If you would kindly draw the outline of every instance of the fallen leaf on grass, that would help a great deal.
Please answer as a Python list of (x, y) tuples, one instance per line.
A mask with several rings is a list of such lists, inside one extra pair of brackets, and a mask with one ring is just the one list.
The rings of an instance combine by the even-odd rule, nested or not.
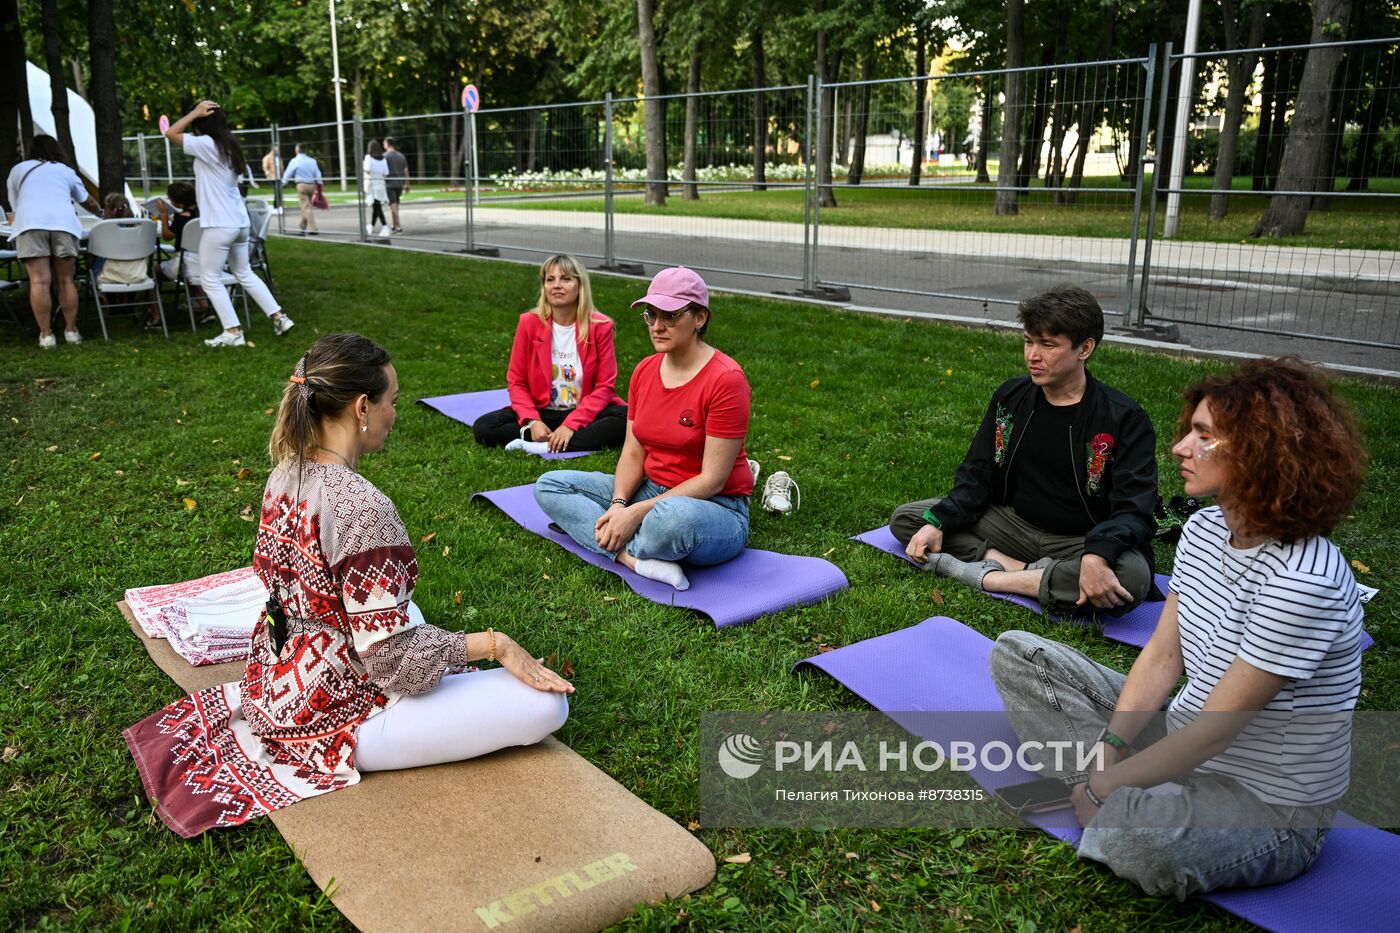
[(608, 602), (617, 602), (617, 597), (609, 596), (603, 596), (601, 601)]
[(823, 558), (830, 556), (836, 549), (836, 547), (832, 547), (822, 554)]
[(0, 762), (9, 762), (15, 759), (19, 754), (19, 749), (15, 747), (6, 746), (0, 756)]
[(787, 455), (779, 455), (778, 458), (783, 461), (791, 461), (793, 458)]
[(455, 591), (453, 599), (455, 605), (461, 605), (463, 601), (463, 595), (462, 591)]
[(1368, 574), (1372, 571), (1370, 567), (1359, 560), (1353, 559), (1351, 563), (1352, 568), (1358, 572), (1364, 574)]
[(557, 659), (557, 653), (551, 652), (545, 660), (545, 666), (552, 668), (555, 666)]
[(451, 550), (451, 546), (444, 546), (442, 553), (442, 556), (446, 557), (449, 556)]
[(425, 535), (420, 538), (420, 543), (425, 544), (429, 543), (437, 537), (437, 532), (432, 532)]
[(936, 588), (932, 592), (932, 601), (937, 605), (941, 606), (945, 604), (945, 600), (940, 590)]
[(881, 908), (880, 904), (873, 899), (869, 901), (872, 912), (879, 912)]
[(698, 831), (701, 827), (700, 823), (696, 821), (690, 821), (687, 825), (687, 829), (692, 832)]
[(53, 445), (46, 448), (46, 452), (53, 453), (59, 451), (59, 445)]
[(187, 480), (176, 477), (176, 482), (177, 486), (185, 486), (190, 485), (192, 481)]
[(542, 579), (545, 581), (550, 581), (551, 577), (547, 574), (542, 574)]
[(951, 368), (947, 369), (946, 368), (944, 375), (950, 377), (953, 375), (953, 371)]
[(817, 388), (820, 383), (820, 379), (813, 379), (809, 385), (810, 388), (813, 389)]
[(39, 377), (34, 380), (35, 384), (39, 386), (45, 386), (53, 384), (58, 380), (54, 377)]
[(818, 653), (827, 653), (835, 650), (835, 646), (826, 643), (822, 643), (817, 646)]
[(195, 510), (197, 507), (197, 500), (187, 497), (183, 499), (184, 505), (186, 510)]
[(858, 859), (859, 855), (854, 852), (848, 851), (844, 853), (845, 858), (849, 860), (854, 859)]
[(102, 456), (102, 452), (98, 451), (90, 455), (88, 459), (90, 461), (95, 461), (99, 460)]
[(236, 475), (236, 479), (241, 480), (245, 480), (252, 476), (252, 472), (250, 468), (244, 467), (239, 470)]
[(264, 414), (273, 414), (275, 408), (269, 407), (264, 409)]
[(724, 861), (731, 864), (747, 864), (751, 862), (752, 858), (751, 854), (747, 852), (743, 852), (732, 856), (726, 857)]
[(567, 679), (574, 677), (576, 670), (569, 659), (565, 658), (561, 670), (562, 675)]

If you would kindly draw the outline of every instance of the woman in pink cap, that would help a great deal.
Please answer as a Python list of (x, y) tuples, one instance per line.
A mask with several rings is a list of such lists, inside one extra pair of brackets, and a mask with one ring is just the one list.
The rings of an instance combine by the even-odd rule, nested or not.
[(721, 563), (738, 555), (747, 543), (749, 528), (748, 501), (754, 489), (754, 474), (743, 447), (750, 417), (751, 391), (740, 365), (703, 340), (710, 320), (707, 287), (696, 272), (680, 267), (663, 270), (652, 279), (646, 296), (636, 302), (657, 353), (638, 364), (630, 378), (626, 436), (615, 474), (566, 470), (546, 472), (535, 484), (535, 497), (546, 514), (580, 544), (616, 560), (641, 575), (685, 590), (690, 585), (679, 562), (704, 566)]

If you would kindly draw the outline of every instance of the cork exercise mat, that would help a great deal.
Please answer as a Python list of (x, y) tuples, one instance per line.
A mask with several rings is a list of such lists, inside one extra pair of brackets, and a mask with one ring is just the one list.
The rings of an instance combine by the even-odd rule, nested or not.
[[(714, 858), (702, 842), (552, 737), (533, 747), (506, 750), (475, 760), (407, 771), (367, 773), (358, 785), (303, 801), (269, 816), (312, 878), (350, 922), (363, 931), (438, 930), (595, 931), (623, 919), (638, 905), (688, 893), (707, 885), (716, 872)], [(161, 640), (145, 637), (124, 603), (117, 604), (157, 665), (189, 692), (241, 677), (241, 662), (193, 667)]]

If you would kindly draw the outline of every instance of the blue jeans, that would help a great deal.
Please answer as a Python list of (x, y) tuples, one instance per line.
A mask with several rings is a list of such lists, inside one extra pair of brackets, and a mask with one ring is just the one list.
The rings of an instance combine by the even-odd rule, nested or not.
[[(1140, 788), (1122, 787), (1107, 797), (1096, 818), (1083, 830), (1078, 856), (1103, 863), (1120, 876), (1138, 884), (1147, 894), (1184, 898), (1222, 888), (1271, 884), (1288, 880), (1304, 872), (1317, 858), (1336, 810), (1332, 805), (1293, 807), (1266, 803), (1241, 783), (1226, 776), (1196, 771), (1180, 782), (1181, 794), (1155, 794)], [(1067, 646), (1023, 631), (1007, 631), (997, 639), (990, 660), (991, 674), (1021, 740), (1065, 740), (1088, 743), (1107, 725), (1127, 677)], [(1063, 778), (1071, 776), (1047, 766), (1042, 774)]]
[[(655, 504), (625, 548), (634, 558), (682, 561), (701, 566), (718, 564), (736, 557), (746, 546), (749, 532), (748, 497), (718, 495), (706, 500), (676, 495)], [(534, 495), (542, 510), (578, 544), (616, 560), (618, 552), (609, 552), (600, 547), (595, 536), (595, 522), (610, 506), (613, 495), (613, 474), (558, 469), (544, 474), (535, 483)], [(646, 478), (628, 504), (649, 500), (668, 490)]]

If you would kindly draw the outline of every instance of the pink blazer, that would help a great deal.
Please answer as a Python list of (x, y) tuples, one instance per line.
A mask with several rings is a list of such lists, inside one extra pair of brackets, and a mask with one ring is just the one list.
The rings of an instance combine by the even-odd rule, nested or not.
[[(552, 326), (532, 311), (521, 313), (514, 339), (507, 375), (510, 403), (521, 425), (539, 418), (539, 409), (548, 404), (552, 386)], [(595, 310), (590, 317), (589, 339), (578, 346), (583, 378), (580, 402), (562, 423), (575, 431), (592, 423), (605, 407), (623, 402), (614, 389), (618, 371), (614, 347), (614, 322)]]

